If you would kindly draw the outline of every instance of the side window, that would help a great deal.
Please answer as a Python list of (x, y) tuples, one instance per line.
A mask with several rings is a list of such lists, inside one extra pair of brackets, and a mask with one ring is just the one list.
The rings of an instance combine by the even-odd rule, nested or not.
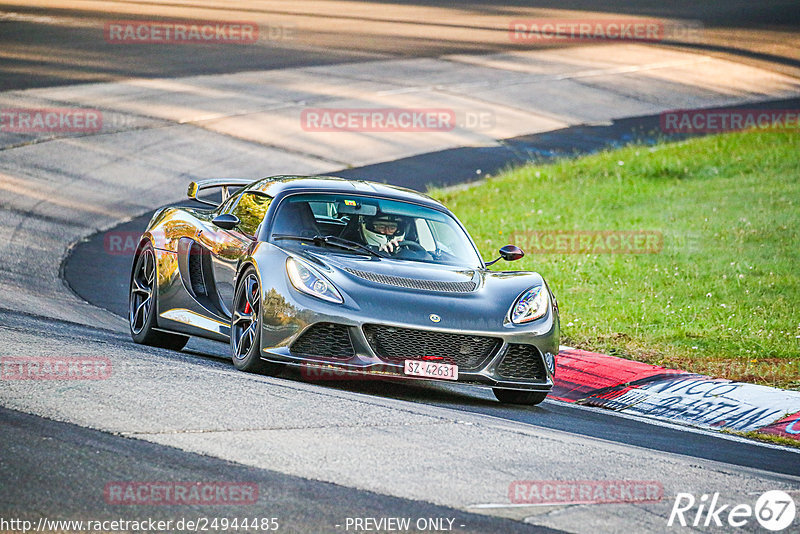
[(255, 235), (258, 226), (263, 221), (272, 199), (263, 195), (248, 193), (244, 193), (234, 207), (229, 212), (240, 219), (240, 229), (244, 232), (250, 235)]
[(337, 219), (337, 215), (336, 204), (333, 202), (311, 201), (310, 200), (309, 205), (317, 221), (324, 218), (331, 219)]
[(228, 198), (225, 202), (221, 204), (217, 211), (220, 214), (226, 213), (230, 213), (232, 208), (238, 201), (242, 194), (236, 194)]
[(427, 220), (419, 218), (415, 221), (417, 234), (420, 245), (428, 251), (434, 251), (437, 249), (435, 241), (428, 224)]

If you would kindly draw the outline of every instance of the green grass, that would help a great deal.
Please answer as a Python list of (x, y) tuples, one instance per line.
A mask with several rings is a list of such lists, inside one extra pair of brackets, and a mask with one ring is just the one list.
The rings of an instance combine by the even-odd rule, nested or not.
[(545, 165), (532, 165), (514, 169), (473, 187), (459, 190), (435, 190), (430, 193), (450, 207), (473, 235), (484, 257), (496, 257), (496, 250), (510, 241), (509, 235), (532, 230), (651, 230), (663, 233), (663, 249), (655, 254), (530, 254), (514, 264), (498, 264), (497, 268), (536, 270), (548, 280), (560, 303), (563, 344), (710, 375), (783, 387), (800, 388), (800, 133), (745, 132), (649, 146), (635, 146)]
[(757, 431), (741, 432), (735, 431), (731, 431), (727, 429), (724, 429), (720, 432), (729, 434), (773, 444), (796, 448), (800, 448), (800, 441), (793, 439), (777, 435), (764, 433)]

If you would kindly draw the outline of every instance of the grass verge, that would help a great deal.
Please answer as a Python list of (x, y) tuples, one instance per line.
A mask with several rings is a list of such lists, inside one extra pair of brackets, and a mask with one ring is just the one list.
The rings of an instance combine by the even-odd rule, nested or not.
[[(430, 193), (448, 205), (469, 229), (485, 258), (496, 257), (496, 250), (513, 239), (530, 248), (522, 260), (502, 267), (538, 271), (545, 277), (559, 300), (564, 344), (708, 375), (787, 388), (800, 388), (800, 133), (742, 132), (643, 147), (634, 146), (570, 160), (513, 169), (476, 186), (459, 190), (435, 190)], [(660, 233), (660, 250), (655, 253), (541, 253), (541, 233), (595, 231), (642, 231)]]
[(738, 432), (726, 430), (721, 431), (725, 433), (772, 444), (779, 445), (787, 447), (800, 448), (800, 441), (777, 435), (769, 434), (756, 431), (744, 432)]

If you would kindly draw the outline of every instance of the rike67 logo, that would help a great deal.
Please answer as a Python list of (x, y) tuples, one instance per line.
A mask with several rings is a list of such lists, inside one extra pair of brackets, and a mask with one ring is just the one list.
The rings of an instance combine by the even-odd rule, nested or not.
[(741, 527), (751, 524), (753, 518), (765, 529), (772, 531), (781, 531), (792, 525), (796, 515), (796, 506), (794, 500), (788, 493), (778, 490), (772, 490), (764, 493), (757, 499), (754, 506), (747, 504), (719, 504), (719, 492), (712, 495), (703, 494), (699, 499), (689, 493), (678, 493), (667, 523), (669, 527), (676, 525), (694, 527), (724, 527), (726, 522), (729, 527)]

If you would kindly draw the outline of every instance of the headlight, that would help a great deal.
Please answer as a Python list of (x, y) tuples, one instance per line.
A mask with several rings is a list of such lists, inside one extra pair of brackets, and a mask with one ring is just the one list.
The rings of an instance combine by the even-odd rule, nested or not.
[(290, 257), (291, 258), (287, 258), (286, 267), (287, 273), (292, 284), (297, 290), (327, 301), (337, 303), (342, 303), (343, 299), (337, 289), (324, 276), (314, 269)]
[(530, 288), (519, 296), (511, 310), (511, 319), (514, 324), (523, 324), (540, 318), (546, 314), (549, 302), (549, 297), (548, 292), (543, 285)]

